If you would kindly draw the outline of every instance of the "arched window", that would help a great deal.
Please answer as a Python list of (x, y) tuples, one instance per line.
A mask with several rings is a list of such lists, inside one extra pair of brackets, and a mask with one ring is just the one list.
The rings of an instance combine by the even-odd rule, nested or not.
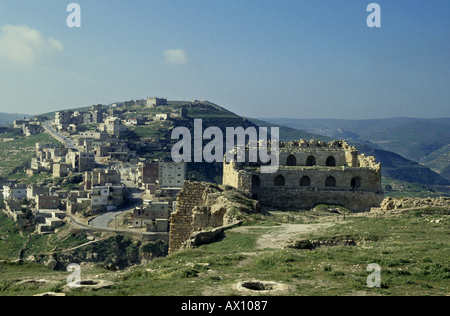
[(316, 164), (316, 160), (314, 156), (309, 156), (306, 160), (306, 166), (315, 166)]
[(336, 180), (335, 178), (330, 176), (330, 177), (327, 178), (325, 182), (325, 186), (328, 187), (335, 187), (336, 185)]
[(335, 158), (333, 156), (329, 156), (326, 160), (326, 166), (336, 166)]
[(285, 178), (281, 175), (277, 175), (279, 176), (275, 177), (274, 181), (274, 185), (277, 186), (284, 186), (285, 184)]
[(289, 155), (286, 160), (286, 166), (296, 166), (296, 159), (294, 155)]
[(309, 177), (307, 176), (303, 176), (300, 180), (300, 186), (305, 187), (303, 186), (307, 187), (311, 186), (311, 181)]
[(260, 178), (258, 176), (254, 175), (252, 177), (252, 187), (260, 187)]
[(358, 177), (354, 177), (356, 178), (351, 179), (351, 187), (353, 188), (357, 188), (361, 187), (361, 179)]

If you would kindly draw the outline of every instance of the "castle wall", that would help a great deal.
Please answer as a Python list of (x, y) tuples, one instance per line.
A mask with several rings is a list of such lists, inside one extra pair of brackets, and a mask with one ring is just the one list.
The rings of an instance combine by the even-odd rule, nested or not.
[(344, 141), (337, 141), (326, 143), (316, 140), (309, 142), (302, 140), (279, 144), (279, 164), (278, 171), (274, 173), (261, 173), (260, 168), (256, 163), (238, 162), (224, 163), (223, 184), (232, 186), (244, 191), (255, 198), (263, 205), (295, 210), (312, 208), (319, 203), (342, 205), (353, 211), (365, 211), (372, 207), (378, 207), (383, 199), (383, 195), (381, 187), (381, 165), (376, 163), (375, 158), (359, 154), (355, 147), (351, 147)]
[(252, 184), (251, 181), (251, 174), (243, 170), (238, 170), (235, 162), (226, 163), (224, 160), (223, 167), (223, 184), (231, 186), (236, 188), (240, 190), (250, 192)]
[(192, 211), (195, 206), (203, 204), (203, 187), (200, 183), (185, 181), (183, 188), (177, 196), (176, 205), (176, 211), (171, 214), (170, 220), (169, 243), (169, 255), (177, 251), (181, 247), (182, 243), (188, 239), (193, 231), (193, 228), (191, 224), (192, 220)]
[(384, 198), (384, 194), (370, 191), (332, 190), (328, 190), (312, 188), (263, 188), (259, 188), (253, 192), (257, 197), (258, 201), (264, 206), (268, 206), (280, 208), (284, 210), (306, 210), (311, 209), (318, 204), (330, 204), (341, 205), (352, 211), (367, 211), (374, 207), (379, 207)]
[[(302, 177), (309, 177), (310, 181), (310, 187), (319, 189), (340, 190), (345, 190), (354, 189), (370, 191), (381, 191), (381, 173), (377, 172), (369, 168), (362, 168), (340, 167), (335, 168), (317, 167), (311, 167), (289, 168), (281, 166), (277, 172), (261, 174), (258, 172), (251, 172), (251, 174), (259, 177), (260, 181), (260, 187), (276, 188), (275, 182), (275, 178), (281, 175), (285, 180), (284, 187), (295, 188), (300, 188), (300, 181)], [(332, 176), (335, 179), (336, 185), (332, 187), (326, 187), (326, 179)], [(356, 178), (359, 178), (358, 186), (354, 188), (352, 185), (352, 179)], [(252, 186), (251, 182), (250, 185), (240, 185), (246, 187)], [(245, 177), (251, 181), (251, 177)], [(245, 180), (241, 177), (241, 182)], [(239, 170), (237, 173), (239, 178)]]
[(338, 166), (348, 165), (353, 166), (350, 164), (348, 164), (346, 156), (344, 151), (340, 150), (327, 150), (313, 149), (309, 150), (301, 149), (297, 149), (299, 150), (288, 152), (282, 152), (280, 149), (279, 157), (279, 161), (280, 165), (288, 165), (287, 160), (288, 157), (295, 157), (296, 166), (307, 166), (307, 157), (314, 157), (317, 165), (322, 166), (326, 166), (326, 162), (328, 157), (333, 157), (335, 161), (335, 165)]
[(232, 217), (228, 216), (227, 212), (232, 209), (235, 203), (230, 201), (221, 194), (221, 192), (207, 184), (198, 182), (189, 181), (185, 181), (182, 189), (177, 196), (175, 212), (171, 213), (170, 220), (169, 245), (169, 255), (179, 250), (182, 246), (189, 238), (193, 232), (200, 231), (207, 227), (218, 227), (231, 224), (235, 221)]

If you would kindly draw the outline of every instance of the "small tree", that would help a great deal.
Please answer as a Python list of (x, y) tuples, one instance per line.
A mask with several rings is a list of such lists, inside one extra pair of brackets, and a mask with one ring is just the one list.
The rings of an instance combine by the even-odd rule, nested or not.
[(25, 215), (22, 217), (25, 219), (30, 223), (32, 223), (34, 220), (34, 216), (32, 212), (29, 208), (22, 208), (22, 211)]
[(388, 192), (392, 191), (392, 186), (389, 184), (388, 183), (385, 187), (385, 191)]

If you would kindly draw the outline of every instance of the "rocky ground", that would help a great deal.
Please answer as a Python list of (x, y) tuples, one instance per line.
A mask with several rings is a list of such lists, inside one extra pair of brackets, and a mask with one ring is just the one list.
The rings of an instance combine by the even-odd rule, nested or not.
[(396, 198), (389, 197), (384, 199), (380, 206), (380, 211), (387, 211), (403, 209), (409, 208), (426, 207), (437, 207), (450, 209), (450, 197), (444, 197), (440, 196), (442, 197), (430, 198), (431, 197), (425, 198), (415, 198), (405, 197), (400, 199)]

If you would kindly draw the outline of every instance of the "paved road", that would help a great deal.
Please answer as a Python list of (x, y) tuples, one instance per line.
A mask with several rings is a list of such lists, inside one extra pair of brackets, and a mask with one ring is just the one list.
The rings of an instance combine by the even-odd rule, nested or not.
[(67, 148), (76, 149), (76, 147), (74, 141), (69, 137), (67, 137), (57, 132), (51, 125), (51, 120), (48, 120), (44, 122), (44, 128), (55, 138), (62, 142)]
[(97, 217), (90, 221), (90, 226), (94, 228), (108, 229), (112, 230), (114, 229), (108, 228), (108, 224), (115, 219), (115, 217), (127, 211), (134, 209), (138, 205), (142, 205), (142, 196), (143, 192), (135, 186), (133, 182), (122, 179), (122, 183), (123, 183), (128, 187), (131, 194), (129, 202), (123, 207), (101, 215)]
[[(108, 224), (115, 219), (116, 216), (124, 212), (134, 209), (138, 205), (142, 204), (142, 196), (143, 192), (131, 181), (125, 180), (127, 179), (122, 179), (122, 183), (128, 188), (131, 194), (129, 202), (123, 207), (107, 213), (101, 215), (95, 218), (89, 222), (89, 226), (93, 228), (97, 228), (109, 230), (114, 230), (110, 228), (109, 229)], [(51, 120), (44, 121), (44, 128), (55, 138), (59, 140), (68, 148), (76, 149), (75, 143), (73, 141), (70, 137), (67, 137), (57, 132), (51, 125)], [(98, 165), (96, 167), (107, 167), (100, 164), (96, 161)], [(85, 225), (74, 223), (75, 226), (83, 226)]]

